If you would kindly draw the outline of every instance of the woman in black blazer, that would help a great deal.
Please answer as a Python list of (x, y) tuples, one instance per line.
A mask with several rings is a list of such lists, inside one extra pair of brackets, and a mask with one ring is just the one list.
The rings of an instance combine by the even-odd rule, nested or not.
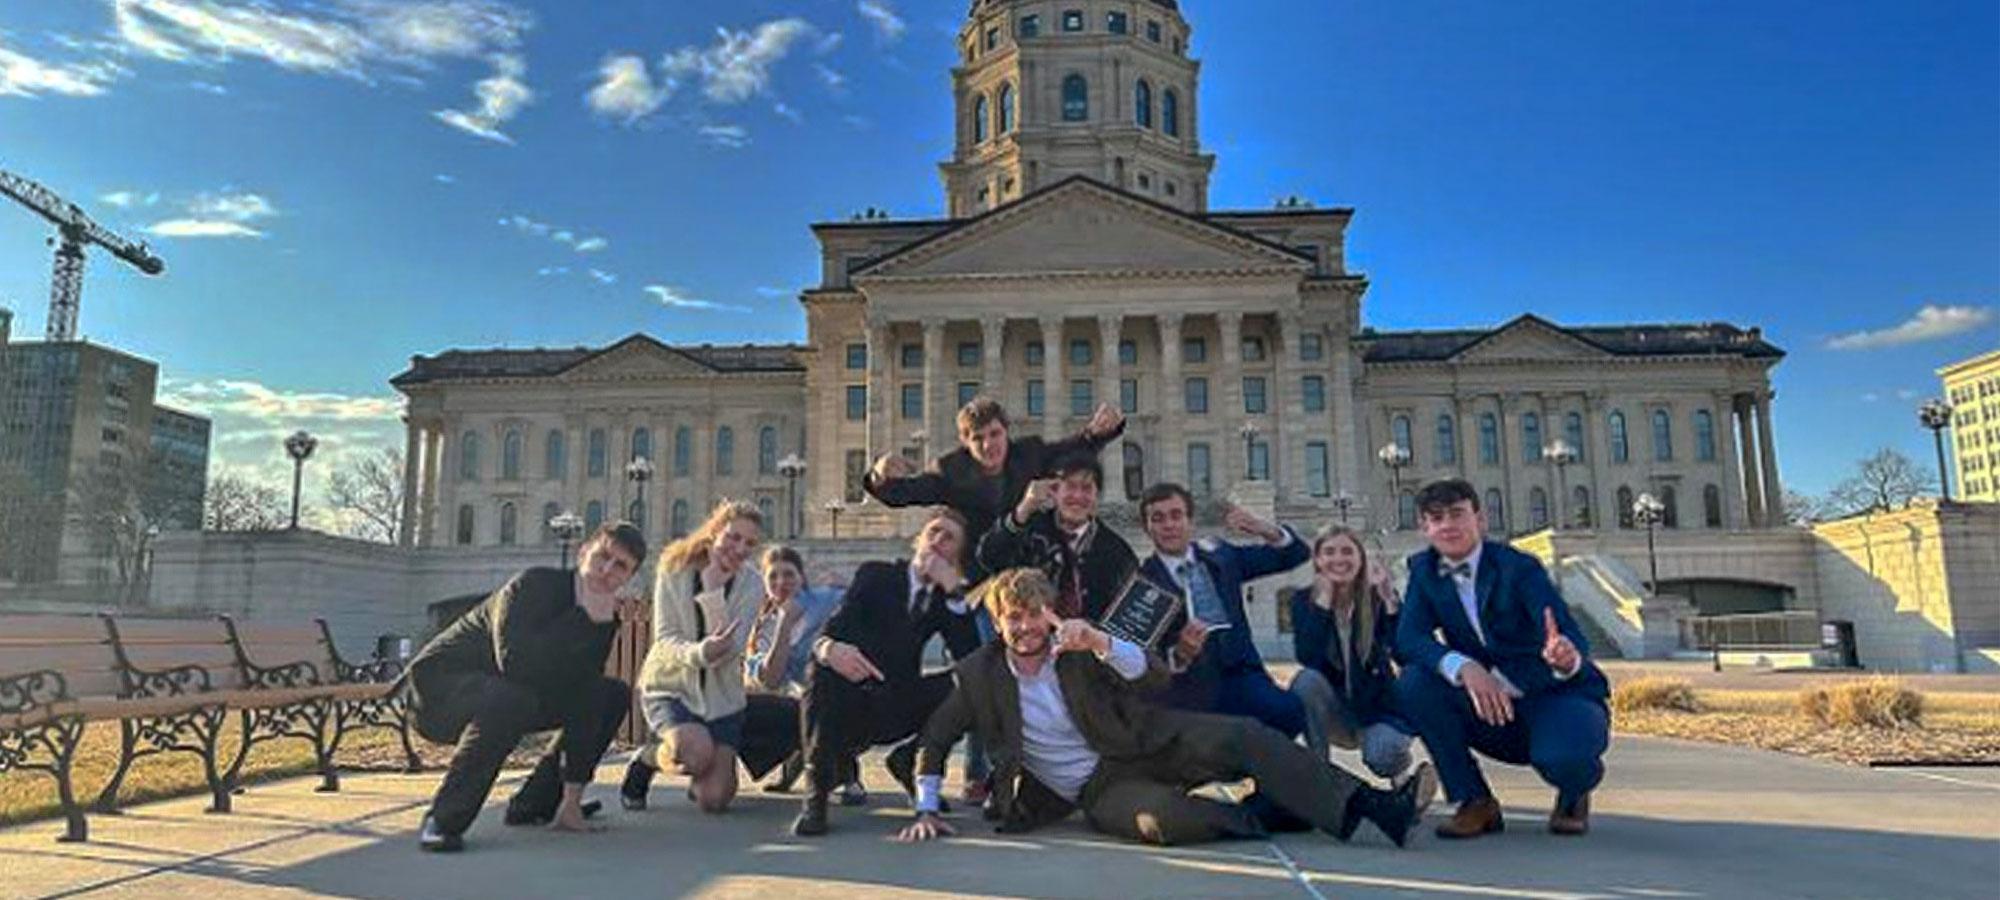
[(1308, 744), (1324, 759), (1329, 745), (1361, 749), (1364, 764), (1379, 776), (1394, 779), (1409, 769), (1413, 729), (1393, 709), (1394, 674), (1390, 664), (1400, 601), (1383, 568), (1371, 564), (1358, 531), (1334, 524), (1319, 532), (1312, 545), (1315, 576), (1311, 586), (1288, 590), (1296, 660), (1302, 665), (1290, 689), (1308, 705)]

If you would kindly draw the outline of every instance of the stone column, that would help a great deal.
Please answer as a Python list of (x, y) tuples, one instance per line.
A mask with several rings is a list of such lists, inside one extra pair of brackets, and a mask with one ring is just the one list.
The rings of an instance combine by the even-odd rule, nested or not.
[[(1115, 408), (1120, 402), (1120, 373), (1118, 349), (1122, 333), (1122, 316), (1114, 314), (1097, 316), (1099, 335), (1099, 370), (1096, 393), (1098, 402), (1113, 404)], [(1124, 471), (1124, 437), (1120, 438), (1107, 445), (1100, 458), (1105, 470), (1104, 497), (1108, 502), (1121, 504), (1127, 501)]]
[(1351, 337), (1345, 327), (1336, 327), (1329, 336), (1329, 349), (1332, 361), (1329, 373), (1328, 387), (1332, 424), (1329, 434), (1333, 435), (1333, 488), (1336, 493), (1343, 490), (1356, 494), (1356, 503), (1364, 502), (1359, 495), (1365, 493), (1359, 451), (1362, 429), (1355, 399), (1355, 360)]
[(1043, 377), (1044, 390), (1043, 433), (1048, 440), (1058, 440), (1065, 436), (1064, 417), (1067, 411), (1068, 393), (1064, 373), (1063, 318), (1059, 316), (1045, 316), (1039, 318), (1044, 350)]
[(1222, 362), (1215, 394), (1216, 403), (1210, 413), (1221, 426), (1220, 439), (1226, 449), (1218, 455), (1224, 461), (1224, 473), (1227, 477), (1217, 479), (1217, 486), (1223, 494), (1232, 486), (1247, 479), (1248, 457), (1241, 436), (1231, 423), (1239, 425), (1250, 418), (1244, 413), (1241, 324), (1243, 314), (1234, 310), (1216, 313)]
[(1471, 475), (1475, 462), (1468, 450), (1475, 448), (1474, 439), (1468, 434), (1476, 429), (1475, 415), (1470, 412), (1471, 397), (1455, 393), (1451, 399), (1451, 410), (1454, 420), (1453, 434), (1455, 443), (1454, 451), (1457, 462), (1457, 476), (1471, 482)]
[(1741, 460), (1737, 446), (1733, 397), (1727, 392), (1718, 392), (1712, 397), (1718, 442), (1717, 459), (1723, 473), (1720, 483), (1722, 498), (1724, 528), (1742, 529), (1746, 525), (1743, 509), (1744, 502)]
[(1616, 516), (1607, 517), (1604, 512), (1612, 501), (1607, 498), (1604, 474), (1610, 463), (1607, 428), (1604, 423), (1606, 412), (1606, 395), (1602, 392), (1591, 392), (1584, 395), (1584, 439), (1588, 446), (1585, 462), (1589, 470), (1590, 488), (1590, 522), (1592, 528), (1601, 531), (1616, 527)]
[(1186, 486), (1184, 427), (1185, 415), (1185, 388), (1181, 371), (1183, 316), (1179, 313), (1162, 313), (1156, 317), (1161, 360), (1160, 382), (1157, 387), (1160, 404), (1160, 426), (1158, 445), (1149, 449), (1158, 481), (1169, 481)]
[(1763, 485), (1768, 525), (1775, 526), (1784, 524), (1782, 488), (1775, 447), (1771, 415), (1771, 401), (1774, 395), (1769, 389), (1756, 392), (1755, 399), (1759, 446), (1761, 461), (1760, 477)]
[(440, 437), (435, 482), (438, 486), (437, 532), (441, 538), (437, 543), (443, 546), (455, 546), (457, 537), (457, 499), (460, 471), (454, 460), (462, 440), (462, 429), (454, 416), (443, 420), (440, 425)]
[(1006, 319), (1000, 316), (989, 316), (979, 319), (982, 332), (982, 367), (983, 393), (999, 401), (1017, 414), (1021, 413), (1008, 402), (1007, 386), (1005, 382), (1005, 347), (1004, 342)]
[[(888, 321), (871, 321), (867, 325), (866, 339), (867, 347), (867, 455), (870, 463), (883, 454), (897, 452), (898, 445), (893, 435), (893, 412), (890, 398), (891, 388), (888, 372), (889, 361), (893, 353), (893, 326)], [(698, 461), (702, 454), (695, 454)]]
[(564, 425), (565, 441), (565, 451), (564, 468), (561, 475), (562, 495), (558, 501), (561, 508), (582, 517), (587, 503), (588, 428), (586, 415), (574, 414), (566, 417)]
[(937, 318), (927, 318), (922, 321), (922, 345), (924, 354), (921, 428), (926, 437), (925, 455), (934, 457), (950, 450), (955, 440), (950, 434), (951, 429), (945, 425), (953, 416), (945, 411), (946, 379), (943, 374), (945, 321)]
[(1287, 312), (1278, 315), (1280, 346), (1273, 348), (1276, 384), (1271, 386), (1270, 437), (1274, 451), (1273, 485), (1277, 502), (1281, 504), (1291, 498), (1309, 496), (1310, 489), (1305, 481), (1304, 434), (1290, 433), (1304, 430), (1293, 425), (1304, 421), (1303, 390), (1297, 363), (1302, 330), (1298, 315)]
[(1749, 522), (1752, 527), (1764, 527), (1769, 524), (1765, 514), (1765, 492), (1761, 476), (1761, 466), (1754, 454), (1755, 440), (1751, 418), (1753, 414), (1752, 400), (1748, 395), (1738, 394), (1733, 398), (1732, 413), (1738, 432), (1743, 488)]
[[(1549, 525), (1560, 526), (1566, 501), (1561, 495), (1561, 479), (1557, 479), (1556, 466), (1536, 447), (1530, 454), (1541, 461), (1544, 489), (1550, 499), (1546, 509)], [(1544, 448), (1562, 435), (1560, 424), (1550, 413), (1550, 405), (1546, 395), (1538, 393), (1533, 396), (1542, 425), (1541, 436)]]
[(419, 471), (423, 463), (421, 458), (422, 446), (421, 435), (417, 424), (406, 415), (403, 419), (406, 427), (406, 449), (403, 458), (405, 470), (403, 474), (402, 500), (397, 541), (400, 546), (408, 547), (414, 545), (417, 528), (417, 510), (419, 506)]

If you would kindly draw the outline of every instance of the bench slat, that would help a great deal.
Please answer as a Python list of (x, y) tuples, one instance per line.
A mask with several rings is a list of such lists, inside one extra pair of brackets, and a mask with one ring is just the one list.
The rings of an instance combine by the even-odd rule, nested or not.
[(133, 666), (146, 670), (157, 670), (189, 665), (195, 665), (208, 669), (213, 676), (221, 676), (234, 669), (235, 659), (233, 651), (226, 645), (135, 645), (127, 644), (124, 648), (127, 658)]
[(119, 617), (115, 620), (120, 639), (127, 643), (222, 643), (227, 641), (227, 633), (221, 622), (214, 619), (131, 619)]
[(11, 614), (0, 616), (0, 644), (83, 643), (105, 641), (106, 630), (101, 620), (95, 616)]

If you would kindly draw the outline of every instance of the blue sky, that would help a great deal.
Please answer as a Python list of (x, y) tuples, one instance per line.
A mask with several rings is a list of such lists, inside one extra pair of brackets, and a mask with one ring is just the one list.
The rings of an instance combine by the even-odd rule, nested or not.
[[(401, 441), (388, 379), (414, 354), (452, 347), (593, 344), (642, 330), (673, 342), (802, 340), (796, 293), (817, 275), (809, 224), (875, 205), (909, 217), (941, 214), (937, 164), (950, 150), (949, 66), (963, 0), (736, 0), (730, 2), (395, 0), (18, 0), (0, 5), (0, 167), (39, 179), (120, 231), (148, 238), (170, 265), (166, 277), (146, 280), (102, 255), (91, 261), (81, 326), (87, 337), (162, 361), (171, 394), (216, 416), (221, 463), (276, 472), (278, 435), (302, 424), (329, 435), (333, 453)], [(2000, 344), (2000, 8), (1990, 2), (1374, 3), (1316, 0), (1183, 0), (1202, 62), (1202, 141), (1218, 158), (1212, 206), (1262, 208), (1288, 193), (1356, 209), (1348, 260), (1373, 278), (1364, 318), (1378, 328), (1489, 325), (1529, 310), (1564, 323), (1718, 319), (1757, 325), (1792, 354), (1776, 374), (1780, 458), (1789, 486), (1822, 491), (1855, 459), (1884, 444), (1930, 459), (1912, 401), (1938, 392), (1934, 368)], [(27, 211), (0, 206), (0, 302), (17, 310), (16, 334), (41, 334), (49, 265), (45, 227)]]

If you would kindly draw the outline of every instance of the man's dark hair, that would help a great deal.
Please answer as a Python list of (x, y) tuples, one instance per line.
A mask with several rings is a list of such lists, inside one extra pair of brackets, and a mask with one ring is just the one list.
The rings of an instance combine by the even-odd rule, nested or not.
[(996, 400), (988, 396), (980, 395), (975, 397), (961, 407), (956, 416), (956, 424), (961, 437), (977, 431), (994, 422), (998, 422), (1004, 427), (1012, 427), (1003, 406)]
[(646, 542), (640, 529), (630, 522), (621, 520), (606, 521), (598, 527), (581, 546), (586, 547), (600, 540), (608, 541), (631, 555), (635, 562), (642, 563), (646, 559), (647, 551)]
[(1057, 460), (1050, 469), (1054, 477), (1062, 479), (1078, 473), (1088, 473), (1095, 487), (1103, 489), (1104, 477), (1102, 464), (1094, 453), (1078, 452), (1065, 455)]
[(1173, 482), (1161, 482), (1150, 486), (1142, 493), (1139, 503), (1139, 516), (1143, 524), (1152, 505), (1176, 498), (1182, 500), (1190, 517), (1194, 514), (1195, 509), (1193, 497), (1185, 487)]
[(1461, 501), (1469, 501), (1474, 512), (1480, 511), (1480, 501), (1476, 489), (1468, 482), (1462, 479), (1443, 479), (1426, 484), (1415, 496), (1415, 505), (1420, 515), (1440, 513)]

